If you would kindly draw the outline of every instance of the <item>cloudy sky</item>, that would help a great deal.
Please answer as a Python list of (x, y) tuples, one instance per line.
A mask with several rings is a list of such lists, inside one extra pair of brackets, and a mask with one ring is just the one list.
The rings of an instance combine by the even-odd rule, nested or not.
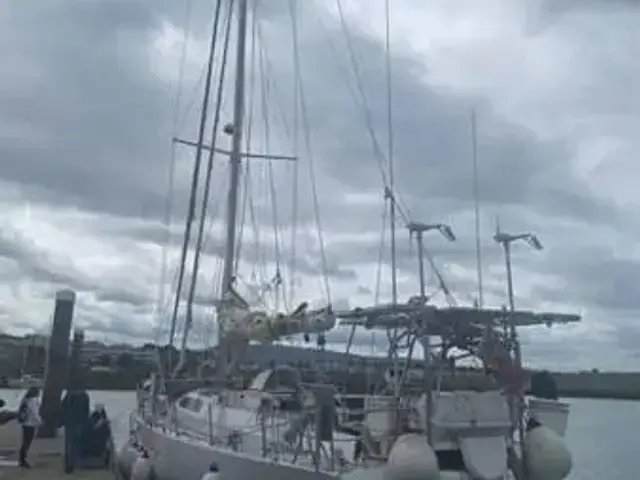
[[(486, 303), (497, 307), (505, 303), (504, 271), (499, 249), (491, 240), (497, 216), (504, 231), (536, 231), (546, 248), (540, 253), (518, 244), (513, 254), (516, 303), (523, 308), (553, 309), (584, 315), (580, 325), (524, 332), (525, 354), (532, 364), (561, 369), (640, 369), (640, 298), (633, 289), (640, 283), (639, 200), (636, 187), (640, 95), (633, 88), (640, 72), (632, 54), (640, 44), (640, 7), (624, 1), (526, 0), (393, 0), (391, 9), (392, 109), (396, 189), (409, 217), (415, 220), (450, 223), (459, 240), (454, 244), (430, 234), (426, 243), (459, 304), (469, 304), (476, 295), (470, 110), (476, 110), (482, 243)], [(66, 286), (78, 291), (76, 323), (98, 340), (142, 342), (166, 336), (166, 308), (157, 309), (162, 290), (161, 259), (166, 251), (170, 284), (177, 262), (194, 150), (171, 144), (172, 135), (196, 139), (203, 73), (214, 9), (214, 1), (116, 0), (29, 2), (13, 0), (0, 13), (0, 225), (0, 317), (4, 331), (21, 333), (48, 328), (54, 290)], [(294, 167), (289, 162), (251, 162), (245, 205), (239, 279), (248, 287), (276, 275), (273, 237), (280, 238), (278, 251), (289, 296), (320, 303), (327, 298), (326, 283), (333, 303), (365, 304), (390, 298), (387, 237), (380, 286), (376, 285), (383, 214), (381, 165), (388, 167), (388, 144), (384, 0), (304, 0), (296, 8), (300, 76), (304, 101), (296, 104), (290, 0), (273, 0), (255, 8), (258, 22), (249, 26), (248, 101), (252, 149), (298, 156), (298, 214), (292, 212)], [(198, 290), (198, 313), (205, 319), (219, 274), (226, 181), (223, 159), (214, 165), (206, 249)], [(416, 255), (401, 220), (398, 241), (401, 300), (416, 292)], [(326, 263), (322, 259), (310, 171), (314, 171)], [(227, 80), (222, 118), (230, 121), (231, 93)], [(196, 336), (209, 336), (211, 327), (204, 320), (196, 327)], [(436, 278), (429, 272), (428, 292), (437, 293)], [(173, 157), (175, 162), (172, 194), (167, 183)], [(167, 198), (173, 208), (166, 228)]]

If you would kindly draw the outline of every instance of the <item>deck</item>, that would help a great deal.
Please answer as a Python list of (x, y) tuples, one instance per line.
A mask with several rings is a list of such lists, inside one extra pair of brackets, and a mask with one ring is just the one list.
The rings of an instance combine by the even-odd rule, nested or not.
[(32, 467), (31, 469), (22, 469), (17, 466), (17, 455), (20, 444), (21, 429), (17, 421), (12, 421), (0, 427), (0, 480), (11, 480), (15, 479), (34, 480), (84, 479), (89, 480), (114, 480), (114, 474), (106, 470), (84, 470), (78, 469), (72, 474), (65, 474), (63, 470), (63, 434), (54, 439), (35, 439), (31, 448), (28, 459)]

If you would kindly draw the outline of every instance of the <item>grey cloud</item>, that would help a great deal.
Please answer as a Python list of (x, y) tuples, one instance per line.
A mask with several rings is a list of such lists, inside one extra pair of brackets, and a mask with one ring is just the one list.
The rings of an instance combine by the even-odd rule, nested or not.
[[(57, 82), (20, 106), (20, 112), (9, 109), (13, 123), (28, 114), (30, 128), (46, 131), (42, 142), (17, 137), (3, 144), (7, 158), (20, 158), (2, 173), (7, 180), (49, 188), (67, 201), (75, 201), (85, 208), (110, 209), (119, 214), (139, 216), (161, 215), (165, 196), (167, 145), (170, 134), (170, 88), (139, 67), (152, 31), (164, 17), (179, 23), (180, 15), (163, 1), (157, 5), (140, 1), (126, 7), (122, 4), (86, 6), (79, 12), (71, 12), (71, 1), (49, 11), (39, 34), (56, 33), (56, 41), (68, 64), (48, 60), (39, 68), (59, 72)], [(394, 60), (394, 99), (399, 182), (409, 196), (453, 201), (450, 205), (471, 200), (471, 178), (469, 128), (470, 106), (480, 106), (481, 119), (491, 135), (481, 135), (480, 141), (482, 200), (488, 203), (526, 205), (552, 215), (581, 216), (590, 221), (610, 221), (614, 210), (582, 194), (583, 186), (566, 168), (571, 146), (542, 141), (530, 133), (495, 116), (484, 99), (457, 97), (435, 93), (420, 78), (427, 68), (417, 58), (406, 56)], [(323, 153), (325, 173), (352, 188), (379, 188), (380, 178), (364, 125), (362, 109), (355, 104), (335, 63), (349, 69), (341, 34), (335, 21), (311, 5), (305, 9), (305, 48), (317, 53), (304, 56), (303, 66), (316, 148)], [(384, 130), (380, 120), (385, 107), (383, 76), (383, 53), (379, 43), (354, 29), (352, 36), (361, 71), (366, 75), (365, 93), (379, 132)], [(19, 7), (15, 22), (7, 35), (17, 35), (21, 20), (32, 22), (45, 19), (25, 6)], [(38, 60), (49, 51), (33, 41), (23, 46), (22, 58)], [(274, 57), (274, 71), (279, 78), (289, 74), (290, 66)], [(58, 102), (66, 98), (82, 98), (82, 105), (72, 111)], [(127, 41), (127, 52), (117, 51), (119, 37)], [(77, 60), (98, 57), (102, 62), (91, 64)], [(75, 36), (92, 39), (81, 43), (70, 43)], [(324, 27), (308, 18), (317, 15), (321, 16)], [(110, 125), (108, 135), (94, 134), (103, 130), (102, 125)], [(74, 129), (55, 129), (54, 125), (75, 125)], [(274, 15), (270, 19), (284, 23), (284, 16)], [(137, 93), (131, 99), (124, 96), (135, 88)], [(76, 13), (84, 22), (70, 21)], [(328, 35), (332, 35), (334, 46), (328, 46)], [(345, 176), (345, 159), (349, 166), (349, 176)], [(57, 148), (50, 148), (54, 138)]]
[[(132, 238), (145, 242), (149, 242), (164, 247), (170, 245), (181, 248), (184, 237), (183, 232), (178, 228), (169, 228), (157, 223), (121, 223), (115, 222), (110, 225), (96, 226), (103, 232), (117, 237)], [(297, 273), (309, 276), (325, 275), (339, 279), (355, 279), (356, 273), (351, 269), (342, 267), (331, 258), (327, 259), (326, 269), (322, 265), (319, 251), (313, 251), (309, 254), (297, 254), (295, 264)], [(250, 264), (265, 263), (275, 263), (275, 257), (273, 253), (273, 243), (268, 240), (257, 243), (250, 233), (241, 243), (241, 260)], [(225, 241), (218, 235), (209, 232), (204, 241), (202, 250), (203, 254), (223, 259), (225, 250)], [(280, 247), (281, 262), (288, 263), (292, 257), (289, 239), (284, 238)], [(191, 248), (196, 249), (195, 231), (192, 235)]]
[(640, 311), (640, 301), (636, 291), (636, 287), (640, 281), (640, 262), (627, 258), (616, 258), (608, 248), (582, 247), (578, 253), (570, 249), (557, 248), (551, 254), (547, 268), (551, 271), (556, 272), (567, 279), (567, 283), (561, 290), (548, 288), (542, 286), (536, 287), (544, 296), (560, 301), (570, 298), (576, 303), (601, 309), (608, 312), (610, 316), (608, 321), (614, 323), (617, 316), (625, 317), (630, 312)]
[[(538, 139), (534, 133), (500, 118), (482, 98), (453, 96), (437, 92), (422, 80), (429, 68), (416, 57), (407, 56), (394, 59), (394, 114), (398, 185), (402, 185), (401, 192), (420, 200), (420, 204), (411, 206), (412, 211), (419, 212), (429, 208), (429, 198), (449, 202), (449, 208), (472, 201), (472, 182), (470, 114), (472, 106), (478, 110), (481, 201), (490, 205), (511, 205), (535, 209), (547, 215), (583, 218), (588, 221), (609, 222), (615, 212), (612, 207), (599, 203), (585, 193), (585, 185), (571, 173), (567, 159), (573, 155), (572, 145)], [(313, 116), (311, 120), (318, 145), (327, 161), (325, 167), (328, 173), (353, 188), (370, 189), (380, 184), (380, 175), (364, 125), (362, 109), (355, 105), (347, 89), (338, 87), (345, 80), (335, 73), (335, 86), (329, 87), (327, 73), (336, 71), (336, 50), (346, 66), (347, 47), (334, 38), (341, 38), (338, 27), (327, 18), (331, 34), (338, 46), (334, 49), (327, 46), (327, 33), (318, 28), (306, 32), (308, 46), (318, 53), (303, 62), (305, 77), (313, 96), (309, 95)], [(378, 42), (357, 31), (352, 37), (360, 69), (366, 77), (365, 92), (369, 106), (377, 122), (374, 126), (378, 132), (384, 132), (383, 114), (386, 108), (385, 87), (383, 50)], [(349, 175), (345, 173), (345, 159), (348, 159)], [(386, 143), (385, 135), (380, 135), (382, 146)]]
[(551, 20), (555, 19), (560, 15), (568, 15), (577, 11), (585, 11), (601, 13), (607, 13), (625, 11), (631, 8), (637, 8), (638, 4), (632, 0), (616, 0), (605, 2), (597, 0), (566, 0), (562, 2), (556, 2), (552, 0), (539, 0), (534, 3), (533, 10), (536, 10), (543, 15), (548, 15)]
[[(78, 12), (70, 12), (71, 2), (47, 11), (46, 23), (40, 26), (40, 35), (54, 34), (59, 49), (53, 66), (49, 50), (33, 41), (23, 45), (22, 57), (38, 63), (46, 55), (39, 68), (58, 75), (50, 85), (6, 113), (11, 122), (23, 121), (43, 133), (27, 142), (27, 138), (12, 138), (3, 145), (7, 158), (17, 159), (2, 173), (6, 180), (48, 188), (61, 200), (77, 203), (84, 208), (107, 209), (121, 215), (160, 216), (163, 212), (170, 131), (170, 88), (139, 66), (147, 54), (150, 35), (164, 17), (179, 21), (178, 12), (162, 10), (168, 6), (140, 1), (126, 7), (122, 4), (86, 6)], [(399, 181), (408, 195), (464, 201), (470, 199), (471, 174), (468, 143), (460, 139), (468, 135), (468, 117), (470, 106), (486, 104), (482, 99), (452, 97), (436, 94), (420, 79), (425, 67), (413, 57), (395, 59), (394, 90), (397, 156), (399, 161)], [(363, 123), (362, 109), (355, 105), (345, 85), (346, 80), (335, 67), (336, 63), (349, 67), (336, 23), (311, 5), (305, 9), (305, 48), (317, 52), (304, 57), (303, 66), (315, 147), (329, 160), (323, 166), (328, 175), (352, 188), (379, 188), (380, 178)], [(547, 212), (565, 208), (570, 216), (598, 206), (578, 195), (581, 186), (565, 171), (560, 171), (568, 154), (567, 146), (541, 143), (530, 133), (504, 123), (485, 108), (488, 126), (501, 129), (481, 144), (483, 198), (486, 202), (527, 204), (534, 195), (548, 199)], [(384, 67), (380, 44), (355, 31), (353, 38), (361, 69), (367, 75), (365, 95), (376, 120), (375, 129), (384, 131), (379, 120), (385, 107), (383, 76), (375, 74)], [(22, 5), (7, 36), (17, 34), (21, 20), (32, 23), (46, 19)], [(276, 76), (289, 75), (290, 66), (272, 59)], [(59, 102), (76, 97), (82, 103), (72, 110)], [(558, 186), (576, 193), (568, 194), (548, 183), (551, 174), (558, 179)], [(324, 28), (307, 17), (318, 14), (323, 17)], [(118, 41), (127, 40), (127, 52), (118, 51)], [(333, 35), (335, 47), (328, 47), (327, 34)], [(333, 71), (335, 85), (328, 88), (328, 77)], [(285, 23), (284, 16), (274, 15), (271, 20)], [(79, 44), (70, 39), (78, 37), (91, 39)], [(348, 159), (349, 175), (345, 177), (344, 160)], [(73, 13), (81, 17), (82, 22), (72, 21)], [(104, 125), (109, 125), (108, 135), (101, 134)], [(136, 95), (126, 97), (135, 87)], [(87, 62), (96, 57), (100, 62)], [(336, 52), (344, 52), (337, 60)], [(421, 175), (413, 175), (417, 167)]]
[(96, 279), (88, 276), (80, 271), (75, 267), (71, 258), (54, 257), (16, 230), (4, 228), (0, 231), (0, 257), (16, 262), (22, 277), (12, 280), (17, 286), (16, 294), (20, 295), (20, 282), (33, 282), (51, 285), (50, 293), (53, 297), (56, 288), (70, 288), (81, 293), (92, 293), (99, 302), (106, 302), (125, 303), (137, 306), (153, 301), (143, 293), (131, 291), (135, 288), (135, 283), (131, 283), (128, 288), (117, 286), (118, 280), (110, 282), (109, 278)]
[(0, 232), (0, 256), (18, 263), (23, 273), (35, 281), (49, 283), (67, 285), (72, 288), (77, 289), (84, 286), (83, 282), (78, 280), (78, 272), (75, 272), (69, 260), (54, 259), (41, 250), (28, 238), (21, 235), (19, 231), (3, 228)]
[[(5, 185), (18, 186), (32, 199), (56, 205), (69, 205), (103, 214), (93, 227), (114, 242), (120, 236), (163, 246), (167, 239), (160, 225), (137, 222), (141, 218), (161, 219), (166, 201), (166, 173), (173, 130), (172, 89), (149, 65), (149, 44), (164, 20), (183, 26), (185, 6), (179, 2), (145, 0), (79, 3), (62, 0), (48, 6), (14, 3), (10, 14), (0, 17), (0, 46), (5, 74), (0, 76), (0, 177)], [(507, 229), (519, 227), (540, 231), (549, 250), (535, 256), (517, 252), (517, 264), (522, 274), (545, 271), (566, 281), (563, 291), (538, 286), (531, 300), (588, 305), (624, 319), (618, 326), (635, 330), (628, 320), (640, 309), (633, 292), (635, 263), (613, 257), (608, 246), (595, 250), (579, 246), (564, 249), (579, 223), (633, 233), (635, 210), (594, 195), (589, 185), (574, 172), (568, 161), (579, 153), (570, 134), (551, 141), (499, 114), (490, 100), (479, 95), (461, 95), (425, 83), (432, 65), (412, 51), (394, 57), (394, 111), (398, 187), (414, 219), (451, 222), (461, 241), (450, 245), (439, 239), (428, 240), (428, 248), (444, 271), (449, 264), (473, 268), (474, 258), (471, 211), (472, 179), (469, 110), (475, 106), (479, 117), (480, 198), (487, 213), (482, 226), (486, 270), (501, 268), (500, 250), (489, 245), (493, 227), (487, 217), (498, 210)], [(303, 72), (325, 231), (330, 233), (379, 231), (380, 206), (347, 204), (343, 195), (356, 191), (382, 192), (380, 174), (361, 110), (350, 94), (348, 52), (337, 21), (313, 2), (299, 6), (303, 13)], [(0, 255), (14, 260), (30, 281), (67, 286), (91, 294), (81, 308), (84, 319), (98, 331), (132, 336), (148, 334), (149, 325), (130, 321), (147, 317), (155, 299), (134, 283), (123, 287), (123, 278), (93, 279), (81, 274), (69, 261), (51, 258), (22, 238), (1, 239)], [(590, 96), (576, 87), (566, 109), (576, 107), (576, 118), (597, 112), (610, 118), (622, 112), (635, 115), (638, 106), (631, 94), (618, 101), (609, 84), (623, 93), (630, 92), (631, 71), (610, 60), (618, 69), (600, 67), (615, 43), (581, 49), (581, 56), (594, 78)], [(379, 41), (353, 28), (353, 45), (364, 80), (364, 89), (383, 151), (385, 147), (384, 51)], [(285, 93), (291, 90), (290, 46), (285, 42), (287, 2), (262, 2), (261, 10), (266, 19), (273, 75)], [(367, 283), (356, 275), (356, 267), (377, 261), (378, 241), (328, 242), (329, 275), (337, 279)], [(545, 28), (562, 28), (582, 42), (589, 33), (577, 22), (566, 22), (577, 9), (597, 11), (596, 2), (540, 3), (536, 3), (540, 16), (531, 35), (545, 35)], [(213, 9), (211, 2), (194, 2), (191, 31), (199, 39), (206, 38)], [(317, 248), (297, 261), (299, 272), (312, 277), (321, 271)], [(404, 241), (398, 243), (400, 265), (404, 272), (415, 272), (414, 256)], [(313, 209), (308, 202), (300, 204), (300, 228), (313, 229)], [(557, 344), (530, 350), (536, 358), (563, 358)], [(174, 204), (178, 220), (184, 216), (186, 196), (182, 176)], [(473, 282), (453, 277), (454, 290), (473, 292)], [(220, 257), (223, 243), (214, 239), (207, 245), (207, 254)], [(260, 260), (260, 251), (246, 240), (247, 262)], [(187, 171), (193, 152), (179, 151), (180, 171)], [(547, 232), (549, 222), (572, 224), (560, 232)], [(618, 119), (602, 126), (619, 131), (629, 122)], [(282, 185), (283, 211), (288, 210), (289, 185)], [(205, 284), (197, 299), (204, 307), (209, 303)], [(267, 208), (257, 206), (263, 224), (270, 218)], [(371, 286), (359, 285), (359, 294), (371, 294)], [(308, 168), (308, 158), (301, 158), (302, 171)], [(184, 130), (195, 132), (190, 118)], [(342, 333), (336, 333), (335, 344), (344, 341)], [(623, 1), (615, 2), (617, 9), (627, 8)], [(613, 24), (610, 31), (627, 35)], [(171, 239), (174, 246), (181, 235), (177, 232)], [(415, 276), (406, 282), (414, 289)], [(283, 224), (291, 222), (283, 213)]]
[[(3, 45), (13, 45), (3, 50), (4, 67), (13, 74), (5, 77), (2, 84), (4, 92), (0, 122), (2, 129), (2, 180), (37, 190), (53, 202), (124, 216), (161, 218), (164, 214), (171, 140), (173, 133), (173, 103), (175, 88), (157, 75), (150, 56), (154, 33), (158, 34), (165, 21), (187, 29), (189, 34), (201, 40), (209, 36), (214, 8), (212, 2), (192, 2), (190, 22), (186, 24), (185, 5), (176, 2), (142, 0), (86, 3), (79, 7), (75, 1), (63, 0), (45, 9), (22, 3), (14, 5), (0, 36)], [(177, 214), (184, 215), (187, 193), (181, 187), (175, 201)], [(261, 5), (262, 14), (276, 15), (287, 2), (280, 2), (280, 7)], [(178, 150), (179, 163), (192, 162), (192, 150)], [(190, 116), (185, 127), (195, 131), (195, 123)], [(199, 100), (200, 89), (191, 93)]]
[(116, 308), (110, 308), (106, 310), (103, 305), (97, 305), (89, 300), (86, 296), (78, 295), (76, 303), (76, 308), (74, 314), (74, 325), (87, 331), (94, 335), (96, 334), (118, 338), (125, 338), (130, 341), (133, 339), (150, 339), (154, 338), (154, 333), (157, 326), (140, 317), (135, 316), (130, 308), (125, 304), (117, 304)]
[(359, 285), (357, 290), (357, 294), (364, 295), (372, 295), (373, 293), (373, 291), (368, 287), (363, 285)]
[(637, 328), (633, 324), (637, 321), (637, 317), (634, 316), (629, 322), (618, 327), (615, 332), (617, 341), (617, 346), (632, 356), (633, 360), (640, 360), (640, 350), (638, 347), (640, 340), (640, 333)]
[[(157, 187), (166, 183), (164, 162), (169, 134), (167, 88), (146, 68), (151, 30), (159, 21), (149, 2), (103, 2), (78, 4), (72, 1), (62, 1), (47, 7), (16, 3), (2, 28), (3, 68), (14, 73), (5, 81), (0, 122), (4, 130), (22, 133), (2, 140), (2, 179), (49, 190), (55, 200), (61, 200), (89, 209), (144, 216), (146, 211), (162, 205), (162, 192)], [(18, 125), (25, 125), (25, 130), (15, 130)]]
[(95, 294), (95, 298), (97, 302), (118, 303), (124, 303), (129, 304), (135, 307), (140, 307), (148, 304), (152, 300), (149, 298), (141, 297), (130, 292), (124, 291), (117, 292), (109, 291), (104, 292), (98, 290)]

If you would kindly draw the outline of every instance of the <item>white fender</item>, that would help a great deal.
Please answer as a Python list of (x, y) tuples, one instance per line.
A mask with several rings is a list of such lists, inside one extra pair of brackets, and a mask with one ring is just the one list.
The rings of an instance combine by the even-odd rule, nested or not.
[(399, 437), (394, 444), (389, 453), (387, 464), (387, 473), (386, 478), (390, 480), (440, 480), (440, 472), (436, 456), (434, 452), (428, 444), (425, 437), (415, 434), (407, 434)]
[(530, 480), (562, 480), (568, 476), (572, 467), (572, 459), (571, 454), (562, 438), (553, 430), (541, 424), (527, 432), (524, 444)]
[(131, 472), (130, 480), (152, 480), (153, 468), (153, 464), (152, 460), (146, 452), (144, 452), (138, 456), (133, 465)]
[(128, 442), (123, 445), (117, 453), (116, 460), (116, 465), (118, 470), (124, 478), (128, 479), (131, 475), (133, 465), (137, 459), (140, 453), (136, 447)]

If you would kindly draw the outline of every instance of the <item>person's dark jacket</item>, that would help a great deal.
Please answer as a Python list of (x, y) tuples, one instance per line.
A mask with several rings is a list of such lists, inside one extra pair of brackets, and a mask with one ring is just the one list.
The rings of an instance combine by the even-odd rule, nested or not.
[(68, 391), (64, 396), (61, 407), (61, 412), (60, 425), (66, 427), (84, 427), (88, 421), (90, 413), (90, 401), (88, 393), (84, 390), (78, 390), (76, 391)]

